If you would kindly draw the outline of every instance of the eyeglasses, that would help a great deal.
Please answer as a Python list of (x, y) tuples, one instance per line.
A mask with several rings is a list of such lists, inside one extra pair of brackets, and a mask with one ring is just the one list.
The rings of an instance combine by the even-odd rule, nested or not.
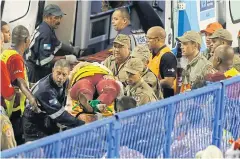
[(151, 40), (159, 38), (160, 37), (146, 37), (147, 40)]

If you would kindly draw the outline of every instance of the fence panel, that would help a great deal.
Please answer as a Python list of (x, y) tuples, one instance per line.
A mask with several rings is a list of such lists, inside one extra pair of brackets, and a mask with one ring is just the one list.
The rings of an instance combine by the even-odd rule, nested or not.
[(213, 139), (214, 139), (213, 135), (215, 132), (214, 121), (216, 124), (218, 117), (219, 113), (216, 108), (219, 108), (220, 102), (221, 88), (221, 84), (216, 85), (208, 86), (208, 89), (204, 88), (199, 89), (191, 92), (186, 93), (186, 98), (175, 103), (173, 109), (173, 129), (171, 135), (171, 139), (172, 143), (170, 149), (170, 158), (194, 158), (196, 153), (201, 150), (205, 149), (209, 145), (213, 144)]
[[(2, 153), (2, 158), (44, 158), (102, 158), (103, 156), (107, 156), (106, 152), (112, 142), (112, 138), (113, 134), (111, 134), (112, 128), (111, 128), (116, 120), (114, 116), (106, 119), (100, 120), (93, 123), (69, 130), (50, 136), (44, 138), (33, 142), (28, 144), (23, 145), (13, 149), (4, 151)], [(109, 157), (113, 157), (110, 154)], [(108, 153), (111, 154), (111, 152)]]
[(123, 112), (117, 114), (119, 121), (121, 123), (121, 127), (120, 150), (120, 158), (155, 158), (159, 156), (163, 153), (163, 150), (165, 142), (165, 137), (166, 131), (165, 122), (167, 119), (167, 110), (168, 104), (163, 104), (163, 103), (168, 103), (171, 101), (166, 99), (160, 102), (156, 102), (152, 103), (142, 106)]
[(224, 152), (231, 146), (229, 142), (230, 138), (235, 140), (240, 137), (240, 78), (239, 76), (224, 81), (222, 82), (223, 86), (222, 97), (223, 95), (222, 101), (223, 105), (223, 109), (221, 113), (220, 119), (222, 119), (222, 127), (219, 129), (223, 130), (220, 135), (220, 137), (222, 140), (220, 144), (221, 144), (221, 148)]

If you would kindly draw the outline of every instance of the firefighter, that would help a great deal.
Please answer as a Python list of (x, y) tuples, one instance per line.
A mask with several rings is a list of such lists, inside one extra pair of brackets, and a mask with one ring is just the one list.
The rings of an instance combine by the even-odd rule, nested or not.
[(145, 82), (141, 76), (142, 71), (143, 73), (144, 65), (140, 59), (136, 58), (131, 58), (124, 67), (124, 69), (127, 73), (128, 76), (127, 83), (128, 84), (126, 88), (125, 89), (125, 95), (133, 97), (136, 101), (137, 102), (137, 106), (140, 106), (146, 104), (150, 102), (157, 101), (158, 99), (155, 94), (151, 87)]
[(12, 46), (10, 49), (3, 51), (0, 56), (1, 60), (1, 65), (4, 65), (5, 67), (1, 66), (5, 69), (1, 72), (7, 72), (3, 73), (1, 78), (4, 79), (4, 87), (1, 88), (9, 88), (3, 92), (10, 95), (15, 92), (16, 94), (10, 101), (5, 98), (6, 107), (6, 111), (12, 123), (16, 140), (18, 145), (24, 142), (22, 135), (22, 119), (21, 117), (23, 113), (25, 107), (25, 103), (26, 97), (33, 106), (34, 110), (37, 110), (38, 106), (37, 101), (31, 93), (28, 87), (28, 82), (26, 70), (22, 56), (24, 52), (27, 48), (30, 42), (28, 29), (21, 25), (18, 25), (13, 29), (12, 34)]
[(213, 73), (214, 71), (212, 64), (200, 53), (201, 44), (202, 44), (201, 36), (198, 32), (192, 31), (188, 31), (182, 36), (177, 38), (177, 40), (181, 42), (182, 57), (183, 56), (185, 56), (188, 60), (187, 67), (183, 70), (182, 75), (182, 79), (181, 92), (189, 91), (193, 89), (199, 88), (204, 86), (204, 79), (205, 75), (209, 73)]
[(149, 59), (151, 55), (151, 53), (147, 46), (145, 45), (139, 45), (135, 47), (131, 55), (131, 57), (137, 58), (141, 59), (144, 64), (144, 69), (142, 73), (142, 77), (147, 84), (153, 89), (155, 94), (158, 98), (158, 99), (162, 99), (162, 92), (160, 84), (160, 82), (156, 76), (147, 66), (149, 62)]
[(82, 62), (75, 66), (70, 76), (69, 91), (71, 100), (73, 100), (73, 112), (76, 107), (76, 109), (81, 108), (76, 115), (77, 116), (83, 113), (91, 114), (90, 115), (94, 121), (94, 115), (98, 112), (103, 114), (103, 116), (111, 116), (114, 112), (114, 108), (113, 104), (115, 100), (121, 93), (123, 94), (121, 83), (117, 82), (114, 77), (111, 71), (103, 65), (96, 63)]
[(43, 22), (37, 27), (32, 35), (31, 39), (31, 43), (28, 51), (25, 55), (25, 59), (27, 64), (29, 81), (32, 83), (36, 82), (47, 75), (50, 74), (55, 61), (61, 59), (65, 59), (72, 64), (78, 63), (77, 57), (80, 51), (80, 47), (77, 46), (73, 47), (62, 42), (57, 39), (54, 29), (55, 31), (61, 23), (62, 16), (66, 15), (62, 11), (58, 6), (53, 4), (50, 4), (45, 7), (43, 14)]
[(60, 131), (64, 127), (70, 128), (80, 126), (86, 123), (75, 118), (71, 115), (65, 110), (65, 105), (68, 82), (68, 78), (70, 71), (70, 65), (65, 59), (61, 59), (56, 62), (52, 71), (52, 74), (48, 75), (40, 80), (33, 86), (32, 91), (33, 95), (37, 98), (40, 104), (39, 109), (41, 110), (37, 113), (32, 110), (32, 104), (27, 105), (24, 112), (23, 121), (23, 126), (24, 134), (26, 142), (36, 140), (46, 136), (51, 135)]

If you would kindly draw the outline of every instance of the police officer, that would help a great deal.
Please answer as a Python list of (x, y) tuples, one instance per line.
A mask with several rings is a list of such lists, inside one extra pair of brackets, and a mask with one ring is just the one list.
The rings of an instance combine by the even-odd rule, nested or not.
[(151, 55), (150, 51), (146, 45), (139, 45), (135, 47), (130, 57), (137, 58), (141, 59), (144, 65), (144, 69), (141, 75), (144, 80), (154, 91), (156, 96), (160, 99), (162, 98), (162, 94), (161, 89), (160, 82), (156, 76), (147, 66), (149, 62), (149, 59)]
[(211, 73), (213, 72), (213, 68), (211, 63), (200, 53), (200, 49), (202, 42), (201, 37), (199, 33), (194, 31), (187, 31), (182, 37), (178, 37), (177, 40), (181, 42), (182, 57), (183, 56), (187, 57), (188, 62), (187, 66), (184, 69), (182, 73), (182, 80), (183, 82), (181, 88), (181, 92), (186, 92), (184, 91), (190, 90), (194, 88), (199, 88), (203, 86), (203, 80), (206, 74)]
[(31, 38), (31, 43), (28, 51), (25, 55), (25, 60), (27, 61), (29, 81), (33, 83), (37, 82), (40, 79), (51, 73), (52, 67), (54, 62), (59, 59), (65, 59), (72, 64), (78, 61), (76, 57), (79, 53), (80, 49), (79, 47), (75, 47), (69, 46), (59, 41), (55, 34), (54, 29), (57, 29), (60, 24), (62, 18), (64, 14), (58, 6), (53, 4), (50, 4), (45, 7), (43, 15), (43, 21), (35, 30)]
[[(219, 29), (215, 31), (213, 35), (209, 37), (212, 41), (212, 49), (213, 55), (215, 50), (218, 46), (222, 45), (226, 45), (230, 46), (232, 45), (232, 41), (233, 41), (231, 33), (228, 30), (224, 29)], [(233, 61), (233, 65), (239, 72), (240, 70), (240, 58), (238, 54), (235, 54), (234, 57)], [(213, 57), (209, 59), (209, 61), (213, 62)]]
[(85, 123), (70, 115), (64, 108), (65, 104), (68, 81), (68, 76), (70, 72), (70, 66), (68, 62), (64, 59), (59, 59), (55, 64), (51, 74), (47, 76), (40, 80), (33, 86), (32, 91), (34, 95), (38, 100), (41, 106), (39, 107), (41, 111), (38, 113), (32, 112), (32, 105), (27, 105), (24, 113), (23, 120), (23, 128), (26, 142), (35, 140), (55, 133), (59, 132), (62, 126), (66, 126), (70, 128), (82, 125)]
[(122, 8), (120, 9), (115, 10), (112, 16), (112, 24), (114, 28), (118, 33), (118, 34), (122, 34), (127, 35), (130, 37), (131, 41), (131, 46), (130, 48), (131, 50), (135, 48), (134, 47), (140, 44), (146, 44), (146, 40), (144, 31), (140, 29), (136, 30), (133, 29), (130, 23), (130, 16), (127, 10), (128, 9)]
[(126, 73), (123, 69), (124, 66), (130, 58), (130, 39), (128, 35), (120, 34), (118, 34), (113, 43), (113, 55), (109, 56), (103, 63), (107, 68), (111, 70), (113, 74), (118, 80), (124, 84), (125, 84), (127, 77)]
[(1, 140), (1, 151), (12, 148), (17, 146), (15, 139), (13, 130), (12, 125), (9, 119), (5, 110), (1, 105), (0, 107), (0, 111), (1, 127), (1, 132), (0, 136)]
[(165, 30), (162, 27), (156, 26), (151, 28), (147, 31), (147, 39), (148, 45), (152, 53), (148, 66), (151, 71), (157, 76), (163, 89), (163, 94), (164, 98), (175, 95), (174, 94), (174, 89), (176, 89), (176, 80), (175, 82), (177, 71), (177, 62), (176, 58), (169, 48), (165, 45), (166, 34)]
[(141, 76), (141, 72), (143, 71), (144, 67), (144, 65), (140, 59), (136, 58), (131, 58), (124, 67), (124, 69), (127, 73), (128, 76), (127, 83), (128, 84), (125, 90), (125, 95), (127, 96), (131, 96), (136, 100), (137, 104), (137, 106), (140, 106), (150, 102), (156, 101), (157, 99), (157, 98), (151, 87), (145, 82)]

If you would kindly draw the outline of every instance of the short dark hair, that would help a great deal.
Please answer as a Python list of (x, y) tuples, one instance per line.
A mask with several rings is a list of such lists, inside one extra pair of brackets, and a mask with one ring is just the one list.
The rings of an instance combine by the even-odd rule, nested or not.
[(59, 67), (57, 66), (61, 67), (65, 67), (70, 68), (70, 63), (65, 59), (59, 59), (61, 60), (57, 60), (54, 65), (54, 68)]
[(130, 15), (127, 9), (125, 8), (119, 8), (121, 9), (117, 9), (116, 11), (120, 11), (124, 19), (125, 17), (130, 23)]
[(121, 97), (121, 98), (117, 100), (116, 104), (116, 108), (118, 111), (118, 108), (121, 108), (122, 111), (132, 109), (130, 108), (135, 108), (137, 106), (137, 102), (136, 101), (133, 97), (128, 96), (125, 96)]
[(22, 42), (24, 41), (25, 43), (27, 39), (30, 35), (28, 30), (25, 26), (21, 25), (19, 25), (15, 27), (12, 32), (12, 44), (16, 45), (17, 46)]
[(2, 31), (2, 27), (5, 25), (6, 25), (8, 24), (4, 21), (1, 21), (1, 29)]

